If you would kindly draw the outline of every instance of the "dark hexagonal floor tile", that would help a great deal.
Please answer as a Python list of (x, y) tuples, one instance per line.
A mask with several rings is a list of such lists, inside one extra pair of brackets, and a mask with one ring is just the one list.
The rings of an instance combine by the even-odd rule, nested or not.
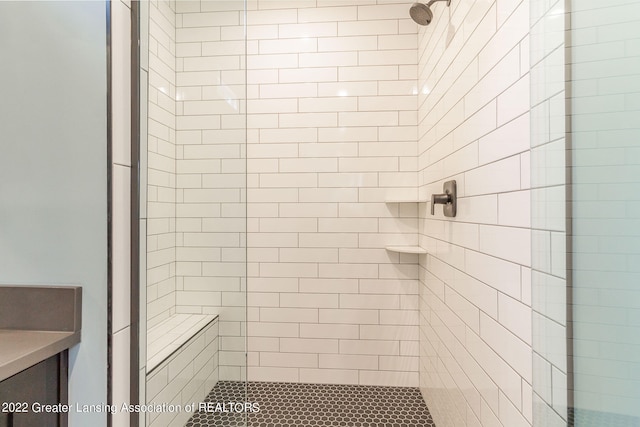
[(387, 427), (391, 426), (416, 427), (436, 427), (418, 388), (323, 384), (248, 382), (219, 381), (204, 401), (215, 403), (242, 402), (257, 402), (260, 407), (260, 412), (244, 414), (240, 413), (200, 412), (194, 413), (185, 427), (292, 427), (300, 426), (321, 427), (347, 426), (352, 427)]

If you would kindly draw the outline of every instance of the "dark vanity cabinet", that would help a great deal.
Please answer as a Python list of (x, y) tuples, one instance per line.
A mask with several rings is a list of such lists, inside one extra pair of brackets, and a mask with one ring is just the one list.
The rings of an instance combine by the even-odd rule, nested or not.
[(67, 392), (67, 351), (55, 355), (0, 382), (0, 427), (61, 427), (66, 426), (68, 421)]
[(68, 415), (74, 408), (68, 403), (68, 349), (80, 343), (81, 327), (81, 287), (41, 286), (0, 286), (0, 427), (66, 427), (68, 423)]

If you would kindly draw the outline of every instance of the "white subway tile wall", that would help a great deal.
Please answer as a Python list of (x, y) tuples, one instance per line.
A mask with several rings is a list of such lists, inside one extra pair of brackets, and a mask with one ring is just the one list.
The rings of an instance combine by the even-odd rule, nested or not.
[(417, 255), (403, 256), (383, 250), (388, 245), (417, 244), (417, 211), (395, 203), (385, 205), (385, 199), (416, 198), (417, 74), (417, 27), (410, 24), (407, 4), (382, 1), (355, 2), (339, 1), (278, 2), (270, 0), (250, 1), (247, 19), (248, 117), (248, 172), (249, 322), (248, 327), (250, 364), (247, 377), (251, 380), (418, 386), (418, 278)]
[(420, 258), (420, 386), (435, 422), (440, 427), (454, 427), (484, 425), (509, 426), (532, 426), (532, 338), (530, 281), (525, 279), (531, 268), (530, 194), (529, 171), (529, 85), (530, 79), (528, 62), (522, 59), (529, 56), (529, 0), (485, 1), (459, 0), (447, 8), (445, 3), (434, 3), (434, 19), (429, 26), (419, 28), (418, 100), (418, 171), (419, 199), (428, 200), (433, 193), (442, 193), (444, 181), (456, 180), (460, 207), (456, 218), (445, 218), (439, 205), (430, 216), (429, 203), (420, 205), (419, 244), (429, 252)]
[(175, 313), (176, 289), (176, 251), (175, 247), (176, 207), (176, 89), (175, 56), (176, 52), (175, 35), (176, 16), (174, 8), (175, 4), (168, 1), (153, 1), (149, 3), (148, 90), (147, 177), (146, 197), (147, 201), (146, 267), (147, 271), (147, 320), (149, 329)]

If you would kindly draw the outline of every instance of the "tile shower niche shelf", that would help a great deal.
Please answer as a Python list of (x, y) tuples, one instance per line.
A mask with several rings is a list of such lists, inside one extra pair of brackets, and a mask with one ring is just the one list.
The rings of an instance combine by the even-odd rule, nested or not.
[[(412, 254), (426, 254), (427, 252), (425, 249), (419, 246), (386, 246), (385, 249), (392, 252)], [(426, 202), (425, 200), (413, 199), (409, 200), (407, 199), (399, 200), (389, 199), (384, 202), (388, 204), (399, 203), (421, 203)]]
[(404, 253), (413, 254), (427, 254), (427, 251), (425, 249), (418, 246), (389, 246), (385, 248), (385, 249), (392, 252)]

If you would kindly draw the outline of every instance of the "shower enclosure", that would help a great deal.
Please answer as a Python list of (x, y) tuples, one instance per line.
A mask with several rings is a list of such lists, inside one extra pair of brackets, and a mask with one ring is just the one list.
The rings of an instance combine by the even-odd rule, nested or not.
[[(395, 387), (376, 392), (427, 403), (438, 427), (477, 425), (532, 426), (609, 425), (613, 417), (629, 427), (638, 425), (639, 368), (638, 221), (638, 158), (639, 6), (633, 0), (615, 0), (602, 4), (577, 0), (439, 1), (420, 6), (397, 0), (197, 0), (141, 2), (141, 185), (142, 296), (141, 317), (141, 401), (151, 403), (237, 402), (254, 404), (247, 382), (265, 398), (279, 396), (278, 406), (306, 405), (323, 395), (337, 399), (330, 411), (353, 399), (357, 407), (367, 400), (358, 387)], [(431, 213), (428, 201), (450, 179), (458, 182), (459, 212), (454, 219)], [(142, 414), (141, 426), (183, 426), (198, 406), (186, 411)], [(250, 410), (227, 415), (225, 422), (246, 426)], [(207, 422), (206, 409), (189, 422)]]

